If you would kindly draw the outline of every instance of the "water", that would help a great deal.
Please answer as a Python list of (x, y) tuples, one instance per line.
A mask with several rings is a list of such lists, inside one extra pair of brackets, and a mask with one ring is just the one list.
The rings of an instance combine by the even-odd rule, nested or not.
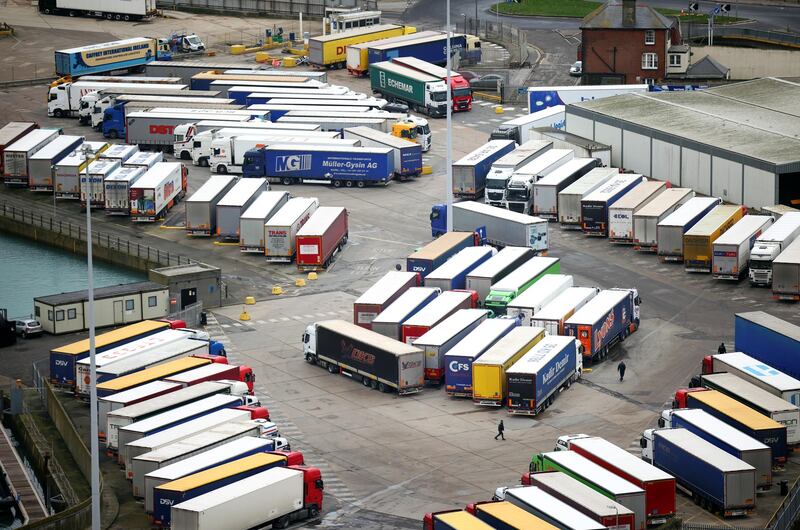
[[(33, 298), (43, 296), (79, 290), (87, 288), (86, 271), (86, 256), (74, 254), (47, 245), (0, 232), (0, 308), (7, 308), (9, 317), (18, 317), (33, 314)], [(99, 287), (146, 280), (146, 273), (112, 265), (94, 259), (95, 287)]]

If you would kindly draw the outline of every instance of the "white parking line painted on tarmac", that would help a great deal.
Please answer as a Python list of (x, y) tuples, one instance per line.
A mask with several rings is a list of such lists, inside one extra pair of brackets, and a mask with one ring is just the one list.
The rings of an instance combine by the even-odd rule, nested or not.
[(225, 328), (229, 328), (232, 326), (229, 324), (220, 324), (221, 327)]
[(281, 317), (280, 321), (286, 322), (290, 321), (290, 318), (286, 317)]
[(505, 110), (508, 111), (514, 111), (515, 109), (515, 107), (505, 107)]

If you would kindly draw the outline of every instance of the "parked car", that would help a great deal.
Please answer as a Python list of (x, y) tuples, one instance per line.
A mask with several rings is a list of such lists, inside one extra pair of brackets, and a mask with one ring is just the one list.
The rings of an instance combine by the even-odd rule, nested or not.
[(480, 77), (476, 72), (467, 70), (459, 70), (458, 72), (465, 80), (469, 82), (473, 79)]
[(571, 65), (569, 71), (569, 75), (573, 77), (580, 77), (582, 74), (582, 61), (577, 61)]
[(470, 80), (470, 85), (473, 90), (487, 90), (496, 91), (498, 87), (498, 81), (501, 92), (505, 83), (504, 76), (497, 74), (488, 74)]
[(24, 338), (41, 335), (43, 333), (43, 329), (39, 321), (31, 318), (19, 319), (16, 322), (16, 333)]
[(409, 109), (408, 105), (400, 102), (392, 102), (386, 104), (381, 110), (389, 112), (398, 113), (408, 113)]

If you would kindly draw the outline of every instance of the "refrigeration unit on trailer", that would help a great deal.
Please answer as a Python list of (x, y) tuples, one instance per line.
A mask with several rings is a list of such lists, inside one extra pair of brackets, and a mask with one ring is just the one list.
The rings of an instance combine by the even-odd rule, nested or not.
[(640, 323), (640, 298), (636, 289), (613, 289), (602, 291), (584, 306), (573, 314), (564, 324), (564, 334), (576, 337), (581, 343), (584, 349), (583, 353), (585, 358), (590, 361), (605, 359), (613, 346), (618, 342), (624, 341), (627, 336), (637, 330)]
[(270, 219), (287, 203), (291, 195), (286, 191), (264, 191), (256, 199), (240, 216), (240, 235), (239, 240), (241, 252), (264, 253), (266, 247), (265, 236), (265, 224)]
[(694, 191), (688, 188), (671, 188), (666, 190), (633, 214), (633, 249), (639, 251), (656, 252), (658, 244), (657, 227), (659, 223), (695, 196)]
[(770, 286), (772, 282), (772, 261), (800, 235), (800, 212), (789, 212), (779, 218), (757, 238), (754, 245), (750, 251), (749, 272), (750, 285), (759, 285)]
[(420, 285), (420, 275), (414, 272), (398, 271), (389, 271), (353, 302), (353, 323), (371, 331), (371, 321), (408, 289)]
[[(490, 311), (481, 309), (460, 309), (440, 322), (413, 341), (413, 345), (423, 350), (425, 358), (425, 380), (436, 386), (441, 385), (444, 379), (444, 355), (479, 325), (489, 317)], [(440, 298), (446, 297), (447, 293), (443, 293)]]
[[(514, 246), (530, 248), (538, 254), (546, 254), (549, 247), (548, 230), (548, 225), (546, 220), (536, 217), (491, 206), (483, 203), (472, 201), (466, 201), (452, 204), (453, 219), (453, 230), (474, 232), (481, 228), (485, 228), (485, 236), (486, 242), (497, 247)], [(443, 228), (436, 228), (446, 223), (446, 209), (443, 204), (433, 206), (432, 214), (433, 218), (431, 222), (434, 235), (442, 232)], [(435, 215), (438, 211), (442, 215)]]
[(266, 222), (264, 227), (265, 249), (264, 254), (267, 261), (290, 262), (296, 257), (296, 236), (298, 232), (307, 222), (319, 206), (318, 198), (295, 197), (290, 199)]
[(484, 202), (492, 206), (504, 207), (506, 196), (506, 189), (509, 181), (514, 173), (531, 162), (540, 155), (552, 147), (552, 142), (531, 140), (521, 144), (516, 148), (493, 163), (486, 177)]
[(104, 183), (104, 196), (105, 210), (107, 214), (116, 215), (129, 215), (130, 211), (130, 187), (144, 175), (147, 169), (143, 167), (128, 167), (124, 166), (117, 169), (105, 178)]
[(624, 84), (620, 85), (564, 86), (528, 87), (528, 112), (532, 113), (544, 108), (577, 103), (582, 101), (598, 99), (623, 94), (643, 94), (649, 91), (650, 86), (646, 84)]
[(269, 184), (266, 179), (254, 178), (250, 179), (240, 179), (219, 201), (216, 206), (216, 228), (215, 235), (222, 239), (239, 241), (240, 232), (240, 218), (243, 212), (259, 197), (262, 192), (269, 190)]
[(537, 487), (510, 487), (503, 491), (505, 500), (519, 507), (561, 530), (604, 530), (605, 526), (580, 512), (552, 495)]
[(739, 280), (745, 275), (749, 268), (751, 251), (758, 237), (773, 224), (772, 216), (745, 215), (732, 227), (713, 242), (712, 247), (713, 251), (711, 272), (714, 279), (724, 279)]
[(424, 283), (426, 287), (437, 287), (443, 291), (465, 288), (467, 274), (497, 253), (495, 248), (488, 246), (479, 246), (477, 247), (468, 247), (461, 250), (446, 262), (429, 273), (425, 278)]
[(532, 215), (552, 221), (558, 221), (558, 194), (599, 165), (598, 160), (593, 158), (573, 158), (533, 183), (532, 209)]
[(692, 197), (667, 216), (657, 223), (656, 231), (657, 251), (660, 260), (681, 262), (684, 256), (684, 234), (702, 218), (721, 203), (721, 199), (710, 197)]
[(598, 294), (600, 288), (590, 287), (569, 287), (559, 294), (551, 301), (539, 310), (530, 320), (530, 326), (544, 327), (547, 331), (548, 335), (564, 335), (564, 323), (578, 310)]
[(667, 183), (652, 180), (643, 181), (608, 207), (608, 233), (609, 241), (614, 243), (629, 244), (634, 243), (634, 215), (654, 200), (663, 192), (668, 189)]
[(800, 239), (797, 239), (778, 255), (773, 261), (773, 282), (772, 286), (773, 298), (777, 300), (796, 301), (800, 301)]
[(448, 232), (409, 255), (406, 259), (406, 270), (410, 272), (418, 273), (421, 279), (444, 263), (463, 248), (474, 246), (476, 242), (473, 230), (464, 231), (458, 232), (454, 227), (454, 231)]
[(344, 139), (357, 139), (362, 147), (370, 147), (389, 148), (393, 150), (395, 176), (402, 179), (419, 176), (422, 170), (422, 150), (420, 144), (368, 127), (359, 126), (344, 129), (343, 133)]
[(80, 136), (60, 135), (28, 158), (28, 186), (31, 191), (42, 191), (53, 192), (54, 180), (54, 166), (80, 148), (84, 141), (84, 137)]
[(630, 191), (647, 180), (642, 175), (634, 174), (619, 174), (594, 191), (584, 197), (581, 201), (581, 227), (585, 235), (605, 237), (608, 235), (610, 221), (609, 208)]
[(533, 187), (535, 183), (559, 167), (565, 164), (574, 158), (573, 150), (559, 149), (550, 149), (529, 163), (513, 173), (507, 185), (504, 207), (515, 212), (529, 214), (532, 210), (534, 196)]
[(9, 186), (29, 187), (29, 158), (53, 141), (60, 135), (60, 130), (52, 129), (34, 129), (11, 144), (6, 146), (3, 151), (4, 185)]
[(602, 186), (619, 174), (619, 169), (608, 167), (595, 167), (570, 185), (560, 191), (557, 196), (557, 213), (559, 222), (563, 228), (581, 230), (581, 205), (583, 198)]
[(478, 307), (482, 307), (492, 285), (505, 277), (534, 256), (533, 249), (523, 247), (507, 246), (466, 274), (465, 288), (477, 292)]
[(329, 207), (321, 206), (313, 213), (310, 218), (298, 231), (296, 235), (296, 261), (299, 271), (315, 271), (325, 269), (329, 266), (336, 252), (341, 251), (349, 238), (349, 213), (344, 207)]
[(730, 353), (713, 355), (705, 357), (702, 362), (702, 374), (708, 374), (726, 372), (733, 374), (796, 406), (800, 406), (800, 381), (763, 361), (742, 352), (732, 352)]
[(504, 122), (491, 132), (490, 139), (507, 139), (512, 140), (520, 144), (531, 140), (531, 132), (534, 128), (547, 127), (551, 127), (557, 129), (563, 129), (565, 126), (565, 111), (566, 107), (563, 104), (541, 109), (529, 114)]
[(123, 167), (140, 167), (148, 169), (157, 163), (163, 161), (163, 153), (159, 152), (137, 152), (123, 163)]
[(105, 179), (116, 171), (121, 167), (120, 161), (115, 159), (106, 159), (100, 158), (91, 162), (80, 176), (79, 184), (80, 188), (80, 198), (81, 206), (84, 208), (89, 201), (92, 207), (103, 207), (105, 203), (105, 188), (104, 183)]
[(238, 178), (232, 175), (211, 175), (207, 181), (191, 196), (186, 201), (186, 215), (185, 224), (188, 236), (210, 236), (216, 232), (217, 224), (217, 204), (231, 189), (237, 183)]
[(683, 249), (684, 253), (683, 260), (686, 272), (711, 272), (713, 257), (713, 244), (715, 240), (725, 233), (739, 221), (746, 214), (746, 208), (742, 206), (726, 205), (719, 205), (700, 220), (684, 234)]
[(555, 274), (560, 272), (560, 258), (536, 256), (527, 261), (514, 271), (491, 286), (489, 294), (486, 298), (484, 304), (486, 308), (492, 310), (495, 315), (505, 314), (508, 304), (515, 298), (524, 292), (547, 274)]
[(185, 195), (187, 187), (187, 169), (183, 164), (175, 162), (159, 162), (146, 172), (139, 180), (130, 187), (131, 220), (135, 222), (153, 222), (164, 214), (178, 201)]
[(456, 291), (445, 291), (404, 322), (401, 329), (401, 340), (406, 343), (416, 345), (415, 341), (443, 321), (459, 310), (474, 308), (475, 302), (474, 293), (463, 290)]
[(511, 316), (522, 318), (522, 325), (531, 325), (532, 320), (541, 310), (562, 293), (573, 286), (573, 277), (570, 275), (556, 274), (546, 274), (532, 286), (520, 295), (512, 300), (507, 306), (506, 313)]
[(4, 161), (3, 152), (7, 146), (12, 144), (33, 130), (38, 128), (38, 124), (31, 122), (9, 122), (0, 128), (0, 177), (4, 176)]
[(515, 142), (511, 140), (492, 140), (452, 163), (453, 197), (474, 200), (481, 199), (484, 195), (487, 176), (493, 164), (501, 158), (514, 150), (516, 146)]
[(372, 320), (372, 331), (376, 332), (401, 342), (403, 324), (410, 318), (439, 296), (441, 289), (431, 287), (411, 287), (383, 311)]

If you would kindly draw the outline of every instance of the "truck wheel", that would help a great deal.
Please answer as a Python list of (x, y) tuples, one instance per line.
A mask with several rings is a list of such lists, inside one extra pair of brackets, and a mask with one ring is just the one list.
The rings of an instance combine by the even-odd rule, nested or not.
[(291, 520), (290, 516), (287, 515), (280, 518), (275, 522), (273, 524), (273, 528), (277, 528), (282, 529), (288, 528), (289, 524), (290, 524)]
[(108, 20), (112, 20), (112, 15), (111, 13), (107, 13), (105, 16), (106, 19)]
[(365, 182), (363, 180), (359, 180), (358, 182), (357, 180), (357, 187), (360, 188), (364, 188), (365, 186)]
[(121, 17), (118, 13), (116, 16), (115, 14), (115, 20), (119, 21), (120, 19), (121, 21)]
[(368, 377), (364, 376), (363, 378), (362, 376), (362, 385), (368, 388), (371, 386), (372, 382)]
[(207, 158), (203, 157), (198, 160), (198, 165), (201, 167), (207, 167), (209, 166), (209, 162)]
[(345, 186), (348, 188), (352, 188), (353, 184), (353, 181), (349, 180), (348, 179), (345, 183)]
[(187, 151), (182, 151), (180, 154), (180, 159), (183, 160), (189, 160), (191, 157), (190, 153)]
[(129, 15), (125, 15), (124, 18), (125, 21), (129, 21), (130, 20), (130, 16)]
[(336, 366), (332, 364), (328, 364), (327, 367), (327, 369), (331, 374), (335, 374), (337, 370), (336, 371)]
[(108, 134), (108, 137), (111, 139), (117, 139), (119, 135), (118, 136), (118, 132), (114, 129), (111, 129)]
[(288, 186), (293, 184), (293, 180), (291, 178), (287, 177), (283, 177), (281, 181), (283, 185), (284, 185)]
[(309, 517), (312, 518), (316, 517), (319, 515), (319, 511), (317, 506), (316, 505), (312, 505), (309, 509), (308, 514), (309, 512)]
[(332, 183), (335, 188), (340, 188), (342, 184), (343, 183), (339, 180), (334, 180)]
[(54, 112), (54, 117), (58, 118), (62, 118), (63, 116), (63, 110), (61, 109), (55, 109)]
[(225, 165), (221, 164), (217, 166), (217, 173), (222, 174), (227, 174), (227, 168)]
[(74, 11), (70, 11), (69, 14), (70, 17), (74, 17), (75, 16), (75, 12)]
[(378, 385), (378, 389), (379, 391), (384, 393), (388, 391), (388, 388), (385, 383), (380, 382)]
[(372, 389), (376, 389), (378, 388), (378, 384), (377, 380), (371, 380), (370, 383), (370, 385)]

